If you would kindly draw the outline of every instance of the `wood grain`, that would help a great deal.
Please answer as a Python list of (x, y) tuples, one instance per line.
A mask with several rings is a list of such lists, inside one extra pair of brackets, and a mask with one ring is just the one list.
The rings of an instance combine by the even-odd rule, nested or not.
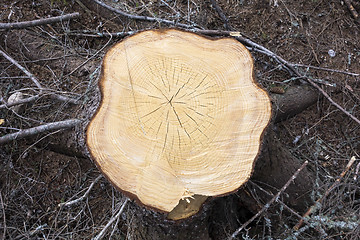
[(249, 179), (261, 144), (262, 135), (271, 118), (271, 105), (267, 93), (258, 86), (253, 77), (253, 62), (249, 51), (241, 44), (234, 39), (226, 38), (213, 40), (192, 33), (175, 30), (151, 30), (136, 34), (115, 45), (107, 52), (103, 62), (103, 72), (100, 82), (102, 101), (87, 130), (87, 144), (94, 159), (105, 176), (118, 188), (137, 198), (145, 205), (168, 213), (175, 208), (181, 199), (187, 199), (191, 202), (192, 195), (214, 196), (223, 195), (236, 190)]

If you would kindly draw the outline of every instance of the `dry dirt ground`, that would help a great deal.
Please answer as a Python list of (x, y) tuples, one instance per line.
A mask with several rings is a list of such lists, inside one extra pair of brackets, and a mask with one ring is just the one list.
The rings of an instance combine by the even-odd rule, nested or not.
[[(142, 21), (117, 16), (107, 11), (92, 1), (66, 0), (62, 1), (50, 0), (16, 1), (2, 0), (0, 4), (0, 22), (20, 22), (78, 12), (80, 17), (69, 21), (16, 30), (0, 30), (0, 48), (38, 78), (45, 92), (41, 97), (25, 106), (17, 112), (7, 108), (0, 109), (0, 136), (46, 123), (81, 117), (92, 98), (91, 93), (95, 87), (102, 56), (107, 48), (122, 38), (117, 37), (101, 36), (102, 33), (135, 31), (152, 28), (165, 28), (170, 26), (163, 23)], [(82, 196), (94, 180), (99, 176), (99, 172), (90, 159), (74, 152), (70, 152), (58, 144), (65, 132), (55, 131), (8, 143), (0, 146), (0, 238), (9, 239), (90, 239), (98, 234), (114, 213), (121, 195), (103, 178), (98, 181), (85, 199), (69, 207), (59, 207), (59, 204)], [(331, 98), (354, 116), (360, 119), (360, 76), (352, 73), (360, 74), (360, 29), (359, 18), (355, 19), (344, 1), (336, 0), (270, 0), (217, 0), (218, 5), (223, 11), (233, 29), (292, 63), (296, 63), (301, 74), (312, 79), (327, 92)], [(240, 239), (274, 239), (359, 239), (360, 205), (359, 169), (360, 139), (360, 126), (320, 94), (316, 104), (292, 118), (274, 125), (278, 138), (301, 161), (308, 160), (310, 168), (317, 176), (311, 196), (315, 201), (335, 182), (353, 155), (357, 159), (338, 184), (322, 202), (321, 206), (305, 226), (298, 231), (290, 230), (298, 220), (297, 216), (283, 209), (281, 205), (275, 204), (250, 226), (254, 230), (238, 235)], [(203, 29), (226, 30), (224, 22), (208, 0), (128, 0), (124, 1), (106, 0), (107, 4), (135, 15), (159, 17)], [(305, 84), (305, 79), (293, 77), (279, 63), (259, 52), (250, 49), (256, 62), (255, 74), (259, 82), (269, 91), (287, 88), (292, 85)], [(36, 94), (39, 90), (25, 74), (4, 58), (0, 56), (0, 105), (6, 102), (9, 96), (20, 90), (25, 96)], [(120, 218), (107, 232), (107, 237), (114, 239), (126, 239), (132, 237), (126, 234), (131, 219)], [(56, 101), (49, 97), (52, 92), (80, 100), (76, 104)], [(360, 13), (360, 2), (354, 0), (351, 5)]]

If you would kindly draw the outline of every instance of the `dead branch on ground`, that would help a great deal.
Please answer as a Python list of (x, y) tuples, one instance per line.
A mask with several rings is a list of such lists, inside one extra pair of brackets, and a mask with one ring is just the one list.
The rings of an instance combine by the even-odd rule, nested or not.
[(216, 1), (217, 0), (211, 0), (211, 3), (213, 7), (217, 12), (220, 17), (224, 23), (225, 28), (228, 30), (234, 30), (229, 23), (229, 19), (226, 16), (222, 10), (218, 5)]
[(2, 239), (5, 239), (6, 233), (6, 222), (5, 207), (3, 201), (2, 195), (0, 191), (0, 198), (1, 206), (3, 213), (3, 230), (4, 228), (3, 232), (3, 236)]
[(296, 178), (301, 171), (305, 168), (308, 163), (308, 161), (305, 161), (301, 166), (293, 175), (278, 192), (267, 204), (265, 204), (261, 210), (256, 213), (258, 214), (256, 214), (246, 222), (232, 234), (229, 240), (236, 238), (236, 236), (252, 222), (270, 207), (272, 203), (273, 203), (278, 200), (279, 197), (288, 187)]
[(23, 130), (21, 130), (15, 133), (8, 134), (4, 136), (0, 137), (0, 145), (16, 140), (31, 136), (32, 136), (48, 131), (53, 131), (57, 130), (70, 128), (75, 126), (81, 123), (81, 120), (75, 119), (70, 119), (72, 120), (67, 120), (56, 122), (46, 124), (31, 128)]
[[(39, 93), (37, 95), (24, 99), (14, 102), (10, 104), (6, 104), (0, 105), (0, 109), (17, 105), (34, 101), (39, 98), (39, 96), (43, 94), (44, 90), (44, 89), (40, 83), (40, 81), (31, 73), (21, 65), (14, 59), (0, 49), (0, 54), (13, 64), (28, 76), (33, 82), (37, 87), (39, 89)], [(52, 96), (50, 97), (59, 101), (68, 102), (68, 103), (77, 104), (78, 100), (71, 98), (52, 93), (50, 96)]]
[[(332, 104), (360, 125), (360, 120), (346, 110), (332, 99), (326, 92), (309, 77), (300, 73), (295, 67), (295, 64), (289, 62), (279, 56), (265, 47), (254, 42), (249, 39), (242, 36), (235, 36), (236, 39), (245, 45), (252, 48), (252, 50), (256, 51), (265, 55), (272, 58), (282, 65), (292, 76), (295, 76), (300, 78), (304, 78), (309, 84), (315, 88)], [(217, 5), (215, 0), (212, 0), (213, 5), (215, 5), (215, 9), (223, 20), (227, 23), (228, 21), (223, 12), (221, 8)], [(231, 27), (228, 23), (228, 27), (231, 28)]]
[(294, 227), (294, 230), (299, 230), (299, 229), (302, 225), (304, 221), (303, 219), (304, 219), (313, 213), (318, 210), (319, 204), (320, 203), (322, 202), (324, 198), (328, 196), (331, 191), (338, 186), (345, 175), (349, 170), (355, 161), (356, 159), (354, 155), (349, 161), (345, 169), (331, 186), (327, 190), (315, 203), (315, 204), (311, 206), (299, 221)]
[(94, 240), (98, 240), (102, 239), (103, 235), (105, 234), (107, 230), (111, 225), (114, 221), (118, 219), (122, 213), (126, 205), (129, 200), (127, 197), (124, 202), (116, 215), (109, 220), (109, 221), (98, 235), (94, 238), (92, 239)]
[(359, 16), (359, 15), (354, 7), (351, 2), (351, 0), (344, 0), (344, 1), (346, 4), (348, 8), (355, 20), (357, 20)]
[(47, 18), (44, 18), (36, 20), (20, 22), (12, 23), (0, 23), (0, 29), (20, 29), (42, 25), (50, 24), (64, 21), (79, 17), (80, 16), (78, 12), (76, 12), (74, 13), (68, 14), (60, 16)]
[[(291, 75), (296, 77), (305, 79), (309, 84), (315, 88), (333, 105), (349, 117), (360, 125), (360, 120), (341, 106), (330, 97), (327, 92), (324, 91), (323, 88), (316, 84), (314, 80), (307, 76), (302, 74), (295, 68), (301, 65), (291, 63), (287, 61), (278, 55), (261, 45), (254, 42), (248, 38), (241, 36), (239, 32), (228, 31), (208, 30), (196, 29), (189, 25), (186, 25), (186, 29), (193, 32), (202, 34), (211, 35), (226, 35), (235, 37), (239, 41), (245, 45), (253, 50), (268, 56), (275, 60), (285, 68)], [(157, 18), (151, 18), (142, 16), (132, 15), (122, 11), (113, 8), (97, 0), (93, 0), (98, 4), (109, 9), (110, 10), (115, 12), (119, 11), (118, 13), (126, 17), (137, 20), (150, 21), (156, 21)], [(215, 8), (222, 17), (222, 19), (227, 20), (220, 7), (216, 3), (215, 1), (211, 1), (213, 2)], [(164, 20), (169, 24), (182, 27), (181, 25), (177, 24), (172, 21)], [(114, 36), (118, 35), (123, 36), (128, 34), (126, 33), (120, 33), (122, 34), (114, 33), (107, 35)], [(228, 28), (231, 29), (233, 28), (227, 23)], [(358, 76), (354, 72), (353, 76)], [(102, 34), (101, 36), (106, 36), (106, 34)]]
[(76, 204), (82, 201), (87, 198), (90, 192), (94, 186), (103, 176), (101, 173), (91, 184), (88, 188), (87, 190), (81, 197), (74, 200), (63, 203), (58, 204), (59, 207), (68, 207), (72, 205)]
[[(134, 31), (112, 32), (99, 32), (84, 30), (85, 31), (76, 32), (72, 32), (66, 33), (69, 35), (87, 37), (100, 38), (109, 37), (118, 38), (122, 38), (131, 35), (135, 34), (139, 31)], [(211, 36), (224, 36), (233, 37), (241, 35), (241, 33), (236, 31), (220, 30), (215, 30), (195, 29), (186, 29), (189, 31), (194, 32), (200, 34)], [(350, 75), (350, 76), (359, 77), (360, 75), (359, 73), (350, 72), (348, 71), (344, 71), (337, 69), (326, 68), (309, 65), (294, 63), (289, 64), (296, 68), (302, 67), (303, 68), (309, 68), (324, 71), (333, 72), (341, 74)]]
[(144, 16), (134, 15), (128, 13), (112, 7), (98, 0), (93, 0), (95, 3), (115, 13), (128, 18), (130, 19), (143, 21), (156, 22), (163, 23), (168, 25), (172, 25), (188, 29), (188, 28), (192, 28), (195, 26), (186, 24), (178, 23), (179, 22), (163, 19), (161, 18)]
[(112, 36), (111, 34), (110, 37), (110, 38), (106, 44), (93, 55), (90, 57), (88, 59), (78, 66), (67, 75), (69, 75), (73, 74), (75, 72), (80, 68), (83, 66), (96, 56), (102, 51), (106, 48), (111, 41), (113, 37)]

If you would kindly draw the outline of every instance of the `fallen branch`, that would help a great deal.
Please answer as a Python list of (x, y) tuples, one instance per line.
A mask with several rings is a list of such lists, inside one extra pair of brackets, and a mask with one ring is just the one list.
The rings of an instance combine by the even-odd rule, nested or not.
[(223, 20), (225, 28), (229, 30), (233, 30), (234, 29), (230, 26), (229, 21), (229, 20), (226, 16), (222, 10), (218, 5), (216, 1), (217, 0), (211, 0), (211, 3), (212, 5), (215, 9), (222, 20)]
[(96, 56), (102, 51), (104, 51), (102, 50), (106, 48), (111, 41), (112, 40), (112, 36), (110, 34), (110, 38), (104, 46), (100, 49), (93, 55), (81, 64), (78, 66), (67, 75), (69, 75), (73, 74), (75, 72), (81, 67), (83, 66), (92, 59)]
[(37, 26), (42, 25), (50, 24), (64, 21), (79, 17), (79, 13), (77, 12), (73, 13), (60, 16), (47, 18), (40, 19), (36, 20), (20, 22), (12, 23), (0, 23), (0, 29), (20, 29), (24, 28)]
[(92, 239), (94, 240), (98, 240), (102, 239), (103, 235), (105, 234), (107, 230), (111, 225), (114, 221), (118, 219), (122, 213), (126, 205), (129, 200), (130, 199), (126, 198), (120, 209), (116, 215), (109, 220), (109, 221), (98, 235), (94, 238)]
[(86, 192), (79, 198), (74, 200), (63, 203), (58, 204), (59, 207), (68, 207), (74, 204), (78, 204), (77, 203), (82, 201), (87, 198), (91, 190), (94, 186), (102, 177), (101, 173), (91, 184), (88, 188)]
[(2, 239), (5, 239), (6, 233), (6, 222), (5, 207), (3, 201), (2, 195), (0, 191), (0, 198), (1, 206), (3, 214), (3, 226), (4, 232), (3, 230), (3, 235)]
[(32, 96), (27, 98), (21, 99), (15, 102), (9, 103), (7, 103), (0, 105), (0, 109), (6, 108), (10, 108), (10, 107), (18, 105), (27, 103), (32, 102), (36, 100), (41, 96), (39, 95), (34, 95), (36, 96)]
[[(189, 31), (201, 34), (208, 35), (217, 35), (230, 36), (234, 37), (239, 41), (253, 50), (259, 52), (268, 56), (274, 59), (278, 62), (292, 75), (301, 78), (305, 79), (309, 82), (311, 86), (315, 87), (320, 93), (328, 99), (328, 101), (360, 125), (360, 120), (350, 113), (337, 103), (318, 85), (310, 78), (305, 75), (300, 74), (296, 67), (308, 67), (320, 70), (324, 70), (341, 73), (354, 76), (360, 76), (360, 74), (341, 71), (342, 70), (334, 70), (330, 69), (291, 63), (285, 60), (279, 56), (268, 49), (254, 42), (249, 39), (244, 37), (238, 32), (233, 31), (213, 30), (192, 29), (188, 29)], [(106, 33), (99, 33), (86, 36), (97, 37), (102, 37), (109, 36), (118, 37), (122, 37), (136, 33), (132, 31), (130, 32)], [(76, 33), (81, 35), (83, 33)]]
[(163, 23), (170, 25), (172, 25), (184, 28), (193, 28), (194, 26), (186, 24), (178, 23), (179, 22), (163, 19), (161, 18), (144, 16), (134, 15), (128, 13), (112, 7), (98, 0), (93, 0), (95, 3), (117, 14), (121, 15), (130, 19), (144, 21), (156, 22)]
[[(300, 72), (296, 69), (294, 64), (290, 63), (279, 56), (268, 49), (254, 42), (249, 39), (242, 36), (235, 36), (236, 39), (245, 45), (252, 48), (252, 49), (268, 56), (272, 58), (278, 62), (286, 69), (287, 69), (290, 74), (297, 77), (301, 77), (307, 80), (307, 81), (310, 85), (314, 87), (324, 96), (328, 99), (328, 101), (360, 125), (360, 120), (350, 113), (337, 103), (318, 85), (310, 78), (299, 73)], [(226, 18), (222, 11), (220, 7), (216, 4), (216, 10), (222, 19), (225, 17), (225, 21), (226, 23)], [(214, 0), (212, 2), (216, 3)]]
[(349, 170), (355, 161), (356, 159), (354, 155), (349, 161), (345, 169), (340, 175), (337, 179), (331, 186), (332, 187), (328, 188), (326, 192), (316, 201), (314, 205), (311, 206), (299, 221), (294, 227), (294, 230), (299, 230), (303, 223), (305, 218), (309, 216), (311, 214), (318, 210), (318, 208), (325, 197), (327, 197), (332, 190), (337, 187), (342, 179)]
[(291, 64), (295, 67), (299, 67), (310, 68), (318, 70), (332, 72), (348, 75), (358, 77), (356, 76), (360, 76), (360, 74), (358, 73), (354, 73), (346, 71), (339, 70), (335, 69), (326, 68), (313, 66), (312, 65), (296, 64)]
[[(0, 49), (0, 54), (13, 64), (28, 76), (33, 82), (37, 87), (39, 89), (39, 93), (35, 96), (20, 100), (11, 104), (6, 104), (0, 105), (0, 109), (2, 108), (9, 107), (29, 102), (34, 101), (39, 98), (39, 96), (43, 94), (44, 89), (40, 83), (40, 81), (31, 73), (21, 65), (14, 59), (8, 55)], [(68, 102), (68, 103), (77, 104), (78, 100), (71, 98), (70, 98), (56, 94), (51, 94), (50, 97), (59, 101)]]
[(291, 182), (295, 180), (298, 175), (305, 167), (308, 163), (308, 161), (305, 161), (301, 166), (293, 175), (285, 184), (273, 198), (266, 204), (265, 204), (261, 210), (246, 222), (232, 234), (229, 240), (233, 239), (244, 229), (252, 222), (270, 207), (273, 202), (277, 201), (279, 197), (287, 188), (291, 183)]
[(39, 89), (42, 89), (42, 87), (40, 83), (36, 77), (26, 69), (22, 66), (15, 60), (0, 49), (0, 54), (13, 64), (28, 76)]
[(68, 120), (50, 123), (31, 128), (23, 130), (21, 130), (15, 133), (8, 134), (4, 136), (0, 137), (0, 145), (16, 140), (24, 138), (42, 133), (46, 131), (53, 131), (57, 130), (70, 128), (75, 126), (81, 123), (81, 120), (75, 119), (70, 119), (72, 120)]

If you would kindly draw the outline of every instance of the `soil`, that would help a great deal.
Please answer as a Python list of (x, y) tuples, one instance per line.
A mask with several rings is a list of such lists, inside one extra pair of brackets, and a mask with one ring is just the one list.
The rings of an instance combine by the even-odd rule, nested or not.
[[(45, 95), (36, 101), (23, 107), (22, 111), (17, 113), (8, 109), (0, 109), (0, 136), (49, 122), (59, 121), (72, 118), (90, 118), (84, 114), (92, 103), (92, 94), (95, 90), (101, 59), (106, 49), (122, 38), (98, 37), (100, 32), (121, 32), (170, 27), (162, 23), (139, 21), (117, 16), (89, 0), (63, 0), (14, 1), (4, 0), (0, 4), (0, 22), (20, 22), (78, 12), (81, 17), (65, 22), (17, 30), (0, 30), (0, 48), (26, 68), (39, 79), (43, 87), (64, 95), (80, 99), (80, 104), (74, 105), (55, 101)], [(98, 234), (117, 208), (121, 195), (103, 177), (99, 180), (84, 201), (68, 208), (60, 208), (57, 204), (78, 198), (83, 195), (89, 186), (100, 173), (93, 162), (85, 156), (57, 147), (63, 141), (63, 132), (57, 131), (9, 143), (0, 147), (0, 238), (10, 239), (90, 239)], [(344, 1), (332, 0), (269, 1), (255, 0), (217, 0), (217, 5), (221, 7), (231, 27), (253, 41), (269, 49), (291, 63), (300, 64), (298, 70), (315, 81), (329, 94), (332, 99), (356, 117), (360, 119), (360, 20), (354, 18)], [(360, 158), (360, 126), (319, 94), (317, 103), (293, 117), (271, 125), (277, 138), (300, 161), (309, 160), (309, 168), (317, 176), (311, 196), (315, 201), (326, 190), (344, 170), (351, 157)], [(285, 239), (292, 236), (302, 239), (315, 239), (321, 236), (331, 239), (358, 239), (359, 227), (344, 227), (341, 222), (351, 223), (360, 221), (360, 204), (359, 163), (358, 159), (345, 175), (340, 184), (324, 201), (316, 216), (326, 218), (327, 224), (319, 220), (301, 232), (294, 232), (290, 229), (299, 219), (292, 213), (286, 212), (280, 204), (275, 204), (251, 226), (252, 231), (244, 231), (242, 238), (254, 239), (271, 238)], [(123, 1), (105, 0), (107, 4), (132, 14), (158, 17), (196, 26), (203, 29), (226, 30), (224, 22), (209, 1), (193, 0), (184, 1), (158, 0)], [(250, 48), (255, 60), (255, 76), (262, 86), (270, 92), (280, 88), (286, 90), (289, 86), (306, 84), (305, 79), (294, 78), (278, 62)], [(1, 56), (0, 75), (0, 105), (13, 93), (20, 90), (25, 94), (34, 94), (37, 90), (34, 84), (17, 68)], [(124, 215), (113, 229), (109, 230), (106, 236), (113, 239), (131, 239), (127, 231), (131, 220)], [(241, 217), (235, 227), (244, 222), (252, 215), (250, 211), (236, 207)], [(225, 219), (216, 221), (217, 227), (228, 226)], [(360, 2), (351, 1), (355, 10), (360, 13)], [(221, 239), (213, 235), (219, 230), (211, 229), (213, 239)], [(226, 229), (228, 235), (232, 234), (232, 229)], [(324, 70), (303, 65), (329, 69)]]

